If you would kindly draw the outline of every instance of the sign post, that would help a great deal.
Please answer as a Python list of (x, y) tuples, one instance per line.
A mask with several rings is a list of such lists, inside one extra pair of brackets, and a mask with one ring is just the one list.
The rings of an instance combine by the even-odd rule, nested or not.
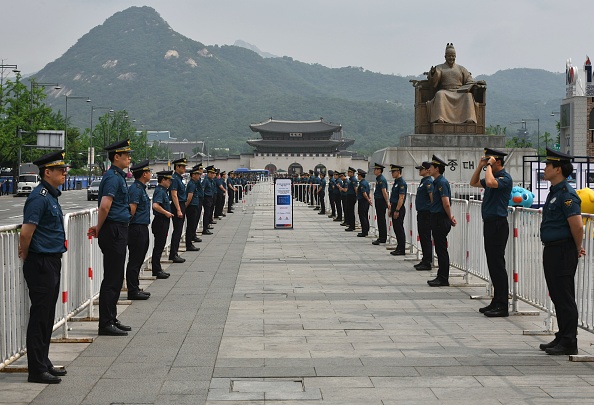
[(274, 188), (275, 205), (274, 214), (275, 215), (274, 224), (275, 229), (282, 228), (289, 229), (293, 229), (293, 209), (292, 188), (291, 179), (282, 179), (275, 179)]

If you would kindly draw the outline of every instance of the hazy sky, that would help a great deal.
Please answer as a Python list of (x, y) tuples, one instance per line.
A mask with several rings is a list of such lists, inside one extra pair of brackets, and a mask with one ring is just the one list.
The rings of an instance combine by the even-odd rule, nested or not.
[(254, 44), (264, 51), (309, 63), (318, 63), (330, 67), (359, 66), (375, 72), (414, 75), (427, 71), (431, 65), (442, 63), (446, 42), (453, 42), (457, 50), (459, 63), (468, 68), (474, 75), (491, 74), (499, 70), (519, 67), (538, 68), (556, 72), (564, 71), (566, 58), (570, 58), (581, 70), (587, 53), (594, 55), (593, 0), (574, 0), (570, 2), (555, 0), (453, 0), (446, 1), (358, 0), (82, 0), (2, 0), (0, 7), (0, 58), (7, 64), (17, 64), (23, 73), (35, 72), (59, 57), (83, 35), (115, 13), (131, 6), (152, 6), (177, 32), (208, 45), (232, 44), (238, 39)]

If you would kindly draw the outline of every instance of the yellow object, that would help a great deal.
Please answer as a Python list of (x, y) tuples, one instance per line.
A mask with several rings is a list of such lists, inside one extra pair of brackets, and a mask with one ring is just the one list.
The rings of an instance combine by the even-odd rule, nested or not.
[(581, 212), (583, 213), (594, 214), (594, 190), (588, 188), (584, 188), (576, 191), (581, 200)]

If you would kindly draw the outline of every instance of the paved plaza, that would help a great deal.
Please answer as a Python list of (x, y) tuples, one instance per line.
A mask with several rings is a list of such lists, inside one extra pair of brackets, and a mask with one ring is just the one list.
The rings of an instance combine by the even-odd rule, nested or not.
[[(0, 373), (0, 404), (93, 404), (324, 405), (469, 404), (591, 404), (594, 397), (594, 363), (568, 361), (568, 356), (548, 356), (537, 347), (553, 338), (523, 334), (525, 330), (544, 330), (545, 315), (487, 318), (477, 311), (488, 302), (469, 299), (470, 295), (484, 295), (485, 287), (454, 287), (432, 288), (425, 284), (431, 273), (413, 270), (414, 256), (394, 257), (382, 246), (373, 246), (370, 238), (358, 238), (333, 221), (306, 207), (295, 207), (294, 230), (273, 230), (272, 206), (257, 206), (229, 215), (215, 226), (215, 234), (204, 238), (200, 252), (184, 252), (185, 264), (169, 265), (170, 279), (153, 281), (146, 288), (152, 298), (120, 307), (120, 320), (134, 328), (128, 337), (98, 336), (92, 344), (52, 344), (53, 363), (67, 366), (68, 374), (59, 385), (48, 386), (26, 383), (26, 373)], [(72, 322), (71, 336), (96, 336), (97, 323)], [(594, 335), (580, 330), (579, 339), (580, 354), (593, 354)], [(261, 203), (273, 196), (260, 196)], [(520, 309), (532, 310), (526, 303)]]

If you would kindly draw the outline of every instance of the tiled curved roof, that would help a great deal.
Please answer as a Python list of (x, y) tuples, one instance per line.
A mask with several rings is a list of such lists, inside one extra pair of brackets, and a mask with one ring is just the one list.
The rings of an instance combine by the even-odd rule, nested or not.
[(264, 132), (287, 133), (309, 133), (330, 132), (334, 132), (338, 131), (342, 128), (340, 124), (334, 124), (326, 122), (322, 119), (310, 121), (291, 121), (273, 120), (272, 118), (267, 121), (261, 123), (249, 125), (253, 132)]

